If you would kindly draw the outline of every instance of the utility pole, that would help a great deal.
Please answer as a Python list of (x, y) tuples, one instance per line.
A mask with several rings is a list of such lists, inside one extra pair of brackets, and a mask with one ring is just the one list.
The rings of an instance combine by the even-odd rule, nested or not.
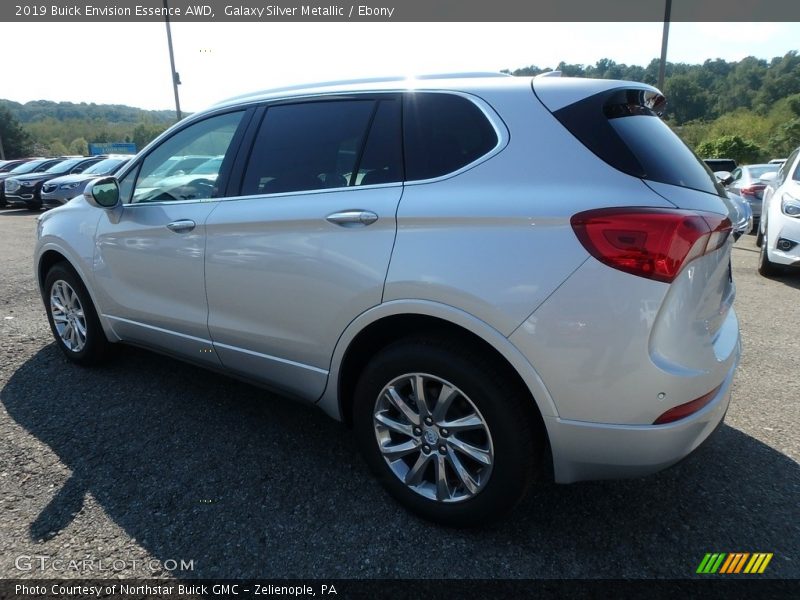
[(177, 120), (180, 121), (182, 118), (179, 99), (178, 86), (181, 83), (179, 75), (176, 71), (174, 57), (169, 16), (168, 0), (164, 0), (163, 2), (165, 10), (165, 18), (169, 53), (174, 94)]
[(662, 45), (657, 86), (659, 90), (664, 91), (664, 84), (666, 64), (667, 50), (672, 0), (665, 0), (665, 11), (663, 32), (662, 39)]

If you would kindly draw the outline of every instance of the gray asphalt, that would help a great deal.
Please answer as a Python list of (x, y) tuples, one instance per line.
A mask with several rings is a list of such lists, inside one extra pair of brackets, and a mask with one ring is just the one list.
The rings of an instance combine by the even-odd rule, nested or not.
[(68, 364), (53, 344), (32, 274), (35, 217), (25, 211), (0, 208), (0, 577), (324, 577), (690, 578), (706, 552), (774, 552), (766, 577), (800, 578), (800, 386), (796, 371), (800, 309), (800, 274), (768, 281), (756, 273), (757, 254), (752, 235), (739, 240), (732, 255), (744, 349), (725, 426), (689, 459), (660, 474), (641, 479), (560, 486), (543, 482), (507, 521), (491, 528), (469, 531), (449, 530), (418, 520), (400, 509), (368, 474), (348, 429), (317, 411), (221, 376), (144, 351), (123, 347), (110, 365), (90, 371)]

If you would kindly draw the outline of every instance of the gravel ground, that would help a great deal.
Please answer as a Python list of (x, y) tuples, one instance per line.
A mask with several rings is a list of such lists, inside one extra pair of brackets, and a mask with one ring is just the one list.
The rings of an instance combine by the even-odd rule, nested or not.
[(367, 472), (348, 430), (315, 409), (286, 401), (261, 390), (145, 351), (122, 347), (113, 363), (93, 371), (68, 364), (53, 344), (32, 274), (35, 215), (5, 208), (0, 211), (0, 419), (0, 577), (178, 576), (182, 578), (294, 577), (679, 578), (692, 576), (705, 552), (775, 552), (767, 576), (800, 578), (800, 384), (796, 375), (797, 325), (800, 320), (800, 274), (770, 281), (756, 274), (757, 253), (752, 235), (738, 241), (733, 257), (744, 350), (725, 426), (692, 457), (666, 472), (642, 479), (557, 486), (544, 482), (506, 522), (492, 528), (473, 531), (446, 530), (411, 517), (389, 498)]

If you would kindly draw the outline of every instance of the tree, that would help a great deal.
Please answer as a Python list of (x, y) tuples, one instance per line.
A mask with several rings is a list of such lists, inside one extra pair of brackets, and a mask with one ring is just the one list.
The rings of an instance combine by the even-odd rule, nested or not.
[(764, 150), (752, 141), (741, 137), (737, 135), (725, 136), (712, 140), (701, 143), (696, 149), (696, 153), (703, 158), (732, 158), (738, 163), (742, 164), (755, 163), (762, 159), (765, 154)]
[(0, 145), (4, 153), (0, 158), (17, 158), (31, 155), (33, 142), (29, 134), (23, 129), (7, 107), (0, 106)]
[(77, 137), (70, 142), (69, 147), (69, 153), (73, 154), (88, 155), (88, 143), (86, 139), (82, 137)]

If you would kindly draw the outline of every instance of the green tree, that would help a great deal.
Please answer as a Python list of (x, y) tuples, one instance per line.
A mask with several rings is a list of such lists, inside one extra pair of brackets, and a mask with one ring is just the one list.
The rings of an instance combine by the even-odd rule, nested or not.
[(69, 147), (69, 153), (73, 154), (88, 155), (88, 143), (86, 139), (82, 137), (77, 137), (70, 142)]
[(733, 158), (737, 163), (744, 164), (759, 162), (765, 154), (765, 151), (751, 140), (745, 139), (737, 135), (732, 136), (725, 136), (701, 143), (696, 149), (696, 153), (703, 158)]
[(68, 149), (61, 139), (57, 138), (50, 141), (48, 145), (49, 153), (54, 156), (61, 156), (69, 154), (69, 150)]
[(30, 155), (33, 148), (33, 141), (28, 133), (23, 129), (7, 107), (0, 106), (0, 147), (2, 147), (3, 154), (0, 158), (17, 158)]

